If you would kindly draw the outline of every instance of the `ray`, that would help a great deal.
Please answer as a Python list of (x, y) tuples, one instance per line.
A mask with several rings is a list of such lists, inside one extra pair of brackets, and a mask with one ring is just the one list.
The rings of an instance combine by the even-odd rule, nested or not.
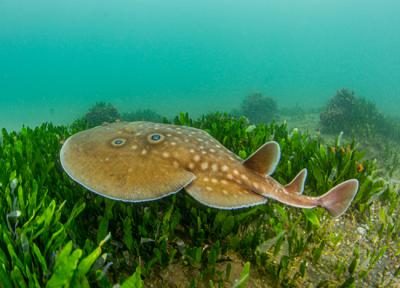
[(66, 140), (60, 152), (60, 158), (62, 166), (68, 175), (74, 180), (91, 191), (106, 197), (122, 201), (137, 202), (155, 200), (177, 192), (183, 189), (196, 200), (208, 206), (223, 209), (234, 209), (263, 204), (270, 198), (291, 206), (306, 208), (323, 207), (335, 218), (345, 212), (358, 190), (358, 181), (353, 179), (343, 182), (320, 197), (310, 197), (302, 195), (307, 173), (305, 168), (285, 187), (270, 177), (277, 165), (280, 157), (280, 149), (277, 142), (268, 142), (262, 146), (246, 160), (242, 160), (203, 130), (188, 127), (139, 121), (137, 122), (118, 122), (97, 127), (77, 133)]

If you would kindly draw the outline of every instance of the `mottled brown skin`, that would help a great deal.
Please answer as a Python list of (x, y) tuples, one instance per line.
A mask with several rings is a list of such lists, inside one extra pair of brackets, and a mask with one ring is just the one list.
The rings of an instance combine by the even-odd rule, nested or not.
[[(272, 198), (288, 205), (307, 208), (326, 205), (319, 197), (309, 197), (291, 192), (268, 175), (264, 175), (265, 170), (272, 169), (273, 161), (278, 161), (279, 156), (273, 155), (275, 149), (261, 148), (256, 157), (249, 159), (247, 164), (204, 131), (195, 128), (147, 122), (119, 122), (90, 129), (71, 136), (64, 144), (60, 154), (62, 164), (66, 172), (76, 181), (95, 193), (118, 200), (136, 202), (154, 200), (176, 192), (183, 188), (195, 199), (208, 206), (226, 209), (233, 209), (261, 204)], [(263, 164), (259, 161), (268, 161), (272, 163)]]

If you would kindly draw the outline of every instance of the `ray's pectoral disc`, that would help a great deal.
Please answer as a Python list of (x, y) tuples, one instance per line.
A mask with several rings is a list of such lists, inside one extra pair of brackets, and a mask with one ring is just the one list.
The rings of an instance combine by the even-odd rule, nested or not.
[(117, 123), (96, 127), (76, 134), (67, 139), (62, 148), (60, 154), (61, 162), (64, 169), (72, 179), (88, 189), (109, 198), (126, 201), (138, 202), (157, 199), (179, 191), (194, 179), (194, 175), (182, 168), (172, 165), (171, 161), (160, 156), (168, 146), (165, 142), (165, 136), (161, 133), (154, 131), (153, 127), (145, 122), (134, 122), (132, 123)]

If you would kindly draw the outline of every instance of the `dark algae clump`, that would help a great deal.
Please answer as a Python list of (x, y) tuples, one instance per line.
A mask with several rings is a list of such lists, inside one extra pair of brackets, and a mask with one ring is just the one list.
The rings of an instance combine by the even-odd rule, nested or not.
[(356, 178), (360, 181), (360, 189), (350, 209), (340, 219), (331, 219), (323, 209), (307, 210), (292, 208), (270, 201), (265, 205), (234, 211), (223, 211), (203, 206), (182, 192), (158, 201), (137, 204), (124, 203), (105, 199), (88, 191), (70, 179), (61, 168), (58, 155), (63, 141), (77, 131), (86, 129), (85, 123), (77, 121), (70, 127), (45, 124), (33, 129), (24, 128), (19, 132), (2, 131), (3, 143), (0, 147), (0, 287), (113, 287), (116, 283), (123, 287), (196, 287), (345, 287), (385, 286), (392, 287), (399, 284), (399, 197), (396, 184), (381, 177), (374, 161), (364, 159), (364, 153), (358, 149), (355, 142), (343, 143), (340, 137), (332, 143), (323, 144), (321, 138), (296, 130), (288, 131), (286, 124), (260, 124), (250, 129), (246, 118), (235, 118), (217, 112), (194, 120), (184, 113), (172, 120), (175, 124), (191, 126), (206, 130), (226, 147), (245, 158), (268, 140), (276, 140), (282, 148), (281, 160), (273, 177), (286, 184), (304, 167), (309, 168), (305, 193), (319, 195), (345, 179)]
[(161, 123), (165, 118), (156, 112), (150, 109), (141, 109), (131, 112), (127, 112), (122, 114), (122, 120), (130, 122), (133, 121), (147, 121)]
[(163, 122), (167, 121), (165, 117), (150, 109), (139, 109), (135, 111), (130, 112), (126, 112), (121, 114), (115, 106), (110, 103), (103, 102), (99, 102), (94, 105), (86, 112), (85, 116), (74, 121), (72, 125), (73, 130), (80, 130), (90, 128), (101, 125), (105, 123), (111, 123), (117, 120), (128, 121), (140, 121)]
[(338, 133), (342, 131), (349, 135), (354, 135), (364, 137), (384, 136), (396, 141), (400, 140), (400, 128), (398, 122), (390, 119), (378, 110), (374, 103), (366, 99), (357, 96), (354, 92), (347, 89), (340, 89), (329, 101), (322, 112), (320, 114), (320, 120), (322, 131), (328, 133)]
[(242, 102), (240, 110), (240, 114), (248, 117), (249, 121), (254, 124), (263, 123), (268, 123), (275, 119), (277, 115), (278, 111), (277, 103), (273, 98), (264, 96), (259, 92), (255, 92), (246, 96)]
[(84, 118), (88, 128), (97, 126), (102, 124), (105, 122), (109, 122), (107, 123), (113, 122), (118, 119), (120, 119), (120, 115), (117, 109), (110, 103), (103, 102), (99, 102), (92, 106), (86, 114)]

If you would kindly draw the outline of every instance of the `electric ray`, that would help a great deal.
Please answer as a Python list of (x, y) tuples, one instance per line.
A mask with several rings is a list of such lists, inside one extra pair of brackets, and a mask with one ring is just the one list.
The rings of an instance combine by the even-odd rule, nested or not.
[(66, 140), (60, 152), (61, 165), (71, 178), (88, 189), (103, 196), (113, 199), (132, 202), (155, 200), (177, 192), (184, 188), (192, 197), (205, 205), (222, 209), (233, 209), (262, 204), (271, 198), (288, 205), (304, 208), (323, 207), (334, 217), (340, 216), (347, 209), (358, 190), (358, 180), (351, 179), (341, 183), (320, 197), (310, 197), (302, 195), (307, 169), (302, 169), (292, 182), (285, 186), (280, 184), (270, 176), (273, 172), (280, 158), (280, 147), (276, 142), (272, 141), (265, 144), (244, 161), (227, 149), (205, 131), (193, 128), (139, 121), (141, 122), (118, 122), (97, 127), (75, 134)]

